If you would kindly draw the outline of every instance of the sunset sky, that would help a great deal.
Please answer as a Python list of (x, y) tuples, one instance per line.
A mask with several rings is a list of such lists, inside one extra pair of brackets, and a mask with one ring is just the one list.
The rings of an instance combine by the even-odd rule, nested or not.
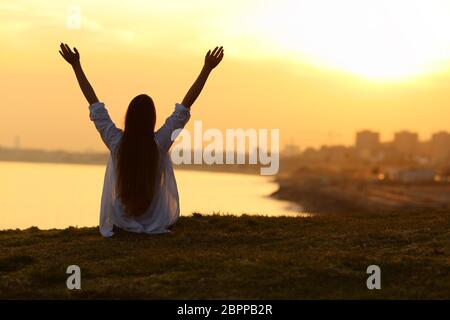
[[(204, 54), (211, 46), (224, 45), (225, 57), (221, 65), (215, 70), (192, 111), (192, 120), (203, 120), (203, 128), (279, 128), (282, 144), (293, 142), (303, 147), (327, 144), (353, 144), (355, 130), (367, 129), (380, 130), (382, 141), (391, 139), (395, 131), (406, 129), (419, 132), (421, 139), (426, 139), (437, 130), (450, 130), (450, 0), (197, 0), (157, 1), (153, 0), (101, 1), (1, 0), (0, 5), (0, 145), (12, 147), (15, 137), (20, 136), (22, 147), (74, 150), (105, 150), (88, 116), (87, 104), (79, 89), (70, 67), (58, 54), (59, 43), (63, 41), (78, 48), (84, 68), (99, 98), (106, 103), (112, 117), (120, 127), (129, 101), (137, 94), (146, 93), (154, 98), (158, 112), (158, 124), (162, 123), (176, 102), (180, 102), (202, 66)], [(80, 29), (67, 28), (71, 13), (79, 9), (81, 13)]]

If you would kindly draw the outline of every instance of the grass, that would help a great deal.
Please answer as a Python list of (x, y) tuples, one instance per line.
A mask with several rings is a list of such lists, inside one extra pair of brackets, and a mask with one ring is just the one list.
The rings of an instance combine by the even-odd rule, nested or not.
[[(207, 216), (182, 217), (172, 234), (152, 236), (123, 233), (108, 239), (102, 238), (96, 228), (89, 228), (41, 231), (36, 229), (0, 231), (0, 298), (6, 299), (26, 298), (135, 298), (166, 299), (347, 299), (359, 298), (368, 299), (421, 299), (450, 299), (450, 212), (439, 213), (322, 215), (310, 218)], [(80, 265), (82, 274), (82, 289), (69, 291), (66, 287), (66, 267), (73, 264)], [(366, 268), (373, 263), (381, 267), (381, 290), (367, 290), (366, 285)]]

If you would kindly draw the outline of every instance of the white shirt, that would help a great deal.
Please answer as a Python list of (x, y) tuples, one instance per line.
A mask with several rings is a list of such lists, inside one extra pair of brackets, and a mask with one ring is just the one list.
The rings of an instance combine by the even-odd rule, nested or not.
[(170, 155), (168, 151), (173, 142), (171, 138), (173, 131), (184, 127), (190, 117), (190, 109), (180, 104), (176, 104), (174, 112), (167, 119), (160, 129), (155, 132), (155, 139), (161, 151), (161, 163), (160, 170), (161, 182), (155, 191), (153, 200), (144, 214), (138, 217), (127, 216), (119, 199), (116, 198), (116, 149), (122, 137), (123, 132), (114, 125), (103, 103), (98, 102), (89, 106), (90, 118), (94, 123), (103, 141), (110, 151), (105, 174), (101, 202), (99, 230), (104, 237), (109, 237), (114, 234), (112, 230), (114, 225), (122, 229), (133, 232), (153, 234), (171, 232), (168, 228), (177, 221), (180, 213), (178, 192)]

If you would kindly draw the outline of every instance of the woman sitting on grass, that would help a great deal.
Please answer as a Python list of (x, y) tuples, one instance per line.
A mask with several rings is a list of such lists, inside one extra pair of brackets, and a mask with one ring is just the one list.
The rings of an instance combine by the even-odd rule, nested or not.
[(206, 54), (204, 65), (198, 77), (184, 98), (181, 104), (176, 104), (174, 112), (167, 119), (161, 128), (155, 132), (156, 112), (153, 101), (148, 95), (142, 94), (133, 98), (129, 105), (125, 118), (125, 130), (118, 129), (109, 116), (104, 104), (100, 102), (85, 75), (80, 64), (80, 55), (75, 47), (72, 51), (67, 44), (61, 44), (59, 53), (72, 67), (82, 91), (89, 104), (90, 118), (94, 123), (103, 141), (110, 151), (104, 182), (100, 213), (100, 231), (103, 236), (108, 237), (112, 236), (114, 227), (132, 232), (153, 234), (169, 232), (170, 228), (175, 224), (179, 216), (179, 199), (177, 187), (170, 157), (169, 149), (173, 142), (172, 134), (175, 130), (183, 128), (190, 117), (190, 108), (201, 92), (211, 71), (219, 64), (224, 55), (223, 47), (216, 48)]

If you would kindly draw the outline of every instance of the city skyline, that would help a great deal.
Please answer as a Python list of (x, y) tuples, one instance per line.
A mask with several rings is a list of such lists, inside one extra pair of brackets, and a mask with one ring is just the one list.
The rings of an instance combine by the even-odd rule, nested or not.
[[(292, 140), (281, 147), (280, 152), (283, 153), (283, 151), (288, 149), (302, 151), (309, 149), (319, 149), (322, 147), (353, 147), (358, 148), (358, 137), (362, 136), (365, 141), (361, 142), (367, 147), (369, 144), (369, 148), (376, 146), (376, 147), (384, 145), (401, 145), (399, 149), (410, 149), (414, 147), (414, 143), (429, 143), (435, 140), (448, 140), (450, 144), (450, 131), (441, 130), (430, 133), (432, 134), (427, 138), (423, 138), (416, 132), (409, 130), (402, 129), (394, 132), (391, 139), (382, 140), (378, 131), (371, 129), (364, 129), (355, 132), (353, 142), (347, 145), (339, 144), (328, 144), (324, 143), (317, 147), (313, 147), (309, 146), (301, 148), (299, 144), (294, 143)], [(32, 148), (23, 148), (21, 142), (21, 136), (14, 136), (13, 142), (11, 146), (5, 145), (0, 145), (0, 148), (9, 149), (39, 150), (48, 151), (56, 151), (69, 152), (72, 150), (58, 149)], [(99, 150), (86, 149), (84, 150), (72, 151), (75, 153), (81, 153), (85, 152), (100, 153)], [(194, 147), (191, 151), (195, 151)], [(369, 141), (366, 140), (367, 136)]]

